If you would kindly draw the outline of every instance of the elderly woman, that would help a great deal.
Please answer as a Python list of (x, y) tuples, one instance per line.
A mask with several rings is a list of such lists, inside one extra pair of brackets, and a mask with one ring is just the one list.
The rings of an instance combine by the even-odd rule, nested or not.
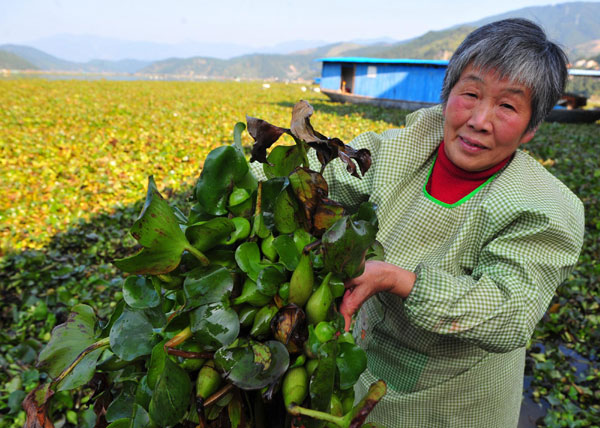
[(355, 338), (368, 354), (368, 368), (359, 382), (360, 396), (375, 379), (385, 379), (389, 391), (372, 413), (369, 420), (391, 427), (516, 427), (521, 403), (526, 345), (560, 283), (567, 278), (577, 260), (583, 241), (583, 207), (577, 196), (519, 147), (532, 139), (539, 125), (563, 92), (567, 76), (566, 55), (533, 23), (519, 18), (494, 22), (471, 32), (451, 58), (445, 78), (441, 105), (408, 115), (405, 128), (359, 135), (351, 145), (371, 150), (374, 164), (361, 181), (348, 175), (340, 162), (333, 162), (325, 171), (332, 198), (351, 208), (368, 199), (377, 204), (380, 227), (378, 237), (386, 251), (385, 262), (367, 262), (363, 275), (348, 282), (341, 309), (348, 322), (356, 311)]

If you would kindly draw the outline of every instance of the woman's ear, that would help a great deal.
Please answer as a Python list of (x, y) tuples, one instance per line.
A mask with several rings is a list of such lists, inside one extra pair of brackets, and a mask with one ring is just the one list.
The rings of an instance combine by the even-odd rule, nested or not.
[(520, 145), (524, 144), (530, 141), (534, 136), (538, 129), (538, 127), (535, 127), (534, 129), (527, 131), (523, 134), (520, 140)]

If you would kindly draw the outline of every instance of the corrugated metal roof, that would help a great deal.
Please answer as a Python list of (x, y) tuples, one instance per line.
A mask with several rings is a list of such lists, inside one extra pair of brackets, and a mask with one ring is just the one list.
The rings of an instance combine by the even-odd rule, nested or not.
[(391, 64), (407, 64), (424, 65), (447, 66), (449, 61), (441, 60), (408, 59), (386, 58), (355, 57), (333, 57), (331, 58), (324, 58), (316, 59), (316, 61), (327, 62), (359, 63), (368, 63)]
[(600, 79), (600, 70), (596, 70), (578, 69), (569, 69), (569, 74), (573, 76), (582, 76), (599, 77)]

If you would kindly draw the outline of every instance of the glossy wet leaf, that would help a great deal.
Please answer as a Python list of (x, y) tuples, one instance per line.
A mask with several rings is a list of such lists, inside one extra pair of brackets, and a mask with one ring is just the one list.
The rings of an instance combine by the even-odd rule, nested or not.
[(239, 333), (239, 319), (237, 313), (233, 309), (224, 307), (221, 303), (214, 303), (201, 306), (190, 313), (190, 325), (191, 329), (198, 341), (209, 349), (216, 349), (231, 344), (237, 337)]
[(210, 259), (211, 264), (223, 266), (231, 269), (237, 267), (237, 264), (235, 258), (235, 251), (228, 249), (222, 249), (218, 248), (207, 251), (206, 256)]
[(248, 172), (248, 164), (243, 154), (233, 146), (220, 146), (209, 153), (206, 157), (200, 178), (196, 184), (195, 189), (195, 197), (207, 213), (214, 215), (223, 215), (227, 213), (227, 205), (230, 193), (236, 183), (244, 178)]
[[(235, 385), (244, 390), (253, 390), (260, 389), (272, 383), (281, 377), (285, 372), (289, 365), (289, 355), (284, 345), (277, 341), (268, 341), (262, 344), (252, 341), (241, 346), (229, 348), (223, 348), (217, 351), (215, 355), (215, 362), (221, 369), (225, 371), (225, 377)], [(269, 350), (265, 353), (265, 346)], [(268, 361), (264, 360), (268, 357)]]
[(300, 259), (300, 253), (298, 250), (292, 237), (288, 235), (278, 235), (273, 241), (273, 246), (279, 257), (279, 261), (285, 266), (287, 270), (292, 271), (296, 268)]
[(218, 217), (208, 221), (198, 223), (188, 226), (185, 232), (185, 235), (191, 245), (200, 251), (204, 252), (218, 245), (222, 242), (226, 240), (235, 229), (235, 225), (230, 219), (222, 217)]
[[(80, 304), (73, 307), (65, 323), (59, 325), (54, 328), (49, 342), (41, 351), (38, 358), (38, 367), (47, 372), (51, 377), (55, 378), (76, 359), (80, 353), (95, 342), (97, 322), (93, 309), (86, 305)], [(59, 385), (59, 390), (72, 389), (87, 383), (92, 377), (96, 367), (96, 362), (104, 349), (98, 349), (87, 355)]]
[(336, 344), (332, 341), (321, 345), (319, 349), (319, 354), (318, 365), (310, 379), (309, 389), (311, 401), (311, 408), (316, 410), (328, 412), (333, 391), (336, 372)]
[(327, 270), (338, 274), (345, 278), (355, 277), (361, 274), (364, 269), (365, 256), (367, 251), (374, 241), (377, 229), (369, 223), (363, 220), (357, 221), (352, 221), (349, 217), (344, 217), (336, 222), (333, 226), (324, 233), (322, 237), (322, 250), (324, 266)]
[(148, 412), (141, 406), (137, 404), (134, 404), (130, 417), (123, 418), (116, 420), (108, 425), (106, 428), (154, 428), (155, 426), (150, 419)]
[(267, 158), (267, 162), (263, 166), (264, 173), (268, 179), (275, 177), (284, 177), (289, 175), (297, 167), (301, 165), (304, 161), (304, 157), (302, 151), (298, 145), (294, 145), (292, 146), (277, 146), (270, 152)]
[(228, 403), (228, 410), (229, 420), (232, 428), (237, 428), (241, 426), (242, 421), (243, 417), (242, 408), (242, 404), (239, 398), (239, 395), (237, 395)]
[(131, 308), (138, 309), (144, 309), (158, 306), (160, 303), (160, 297), (155, 288), (153, 281), (142, 276), (133, 276), (133, 275), (126, 278), (123, 284), (123, 297), (125, 301)]
[(260, 261), (261, 257), (260, 250), (256, 242), (245, 242), (238, 246), (235, 252), (235, 259), (239, 268), (255, 281), (257, 280), (258, 274), (262, 268), (260, 265)]
[(299, 207), (297, 202), (287, 189), (279, 194), (275, 200), (275, 204), (273, 208), (273, 217), (275, 228), (280, 234), (289, 234), (301, 226), (297, 218), (297, 214)]
[(115, 260), (114, 264), (120, 269), (126, 272), (138, 274), (158, 274), (167, 273), (175, 269), (179, 264), (183, 250), (188, 249), (190, 245), (181, 230), (177, 219), (172, 209), (159, 192), (151, 175), (148, 179), (148, 189), (145, 204), (140, 216), (133, 225), (130, 232), (143, 248), (140, 252), (130, 257)]
[(352, 388), (362, 373), (366, 369), (367, 363), (367, 359), (365, 351), (356, 345), (349, 343), (340, 343), (338, 354), (336, 358), (336, 362), (340, 377), (339, 381), (341, 390)]
[(164, 372), (165, 362), (168, 357), (167, 353), (164, 349), (164, 345), (168, 339), (165, 339), (155, 345), (152, 350), (150, 360), (148, 364), (148, 369), (146, 381), (149, 388), (152, 390), (154, 389), (157, 383), (161, 373)]
[(186, 371), (168, 358), (165, 361), (165, 367), (155, 387), (149, 406), (149, 414), (152, 421), (160, 426), (167, 426), (174, 425), (184, 417), (187, 411), (192, 390), (192, 384)]
[(130, 418), (133, 412), (134, 406), (134, 397), (126, 391), (122, 392), (111, 402), (106, 411), (105, 417), (108, 422), (114, 422), (121, 419), (126, 418)]
[(287, 177), (276, 177), (263, 182), (262, 181), (261, 204), (261, 210), (264, 226), (274, 233), (275, 231), (275, 213), (277, 201), (283, 191), (284, 193), (289, 184)]
[(286, 281), (286, 276), (283, 270), (283, 268), (276, 265), (271, 265), (263, 268), (259, 273), (257, 279), (257, 287), (258, 291), (266, 295), (270, 296), (274, 296), (277, 292), (281, 284)]
[(356, 221), (363, 220), (368, 222), (375, 227), (378, 227), (377, 206), (373, 203), (368, 201), (362, 203), (359, 207), (356, 213), (352, 215), (352, 219)]
[(110, 345), (113, 352), (122, 360), (129, 361), (141, 356), (150, 354), (155, 343), (152, 323), (149, 319), (143, 312), (124, 309), (122, 314), (113, 325), (110, 332)]
[(234, 127), (233, 133), (234, 141), (234, 147), (241, 153), (243, 153), (242, 138), (242, 133), (246, 128), (246, 124), (242, 122), (237, 122)]
[(384, 248), (382, 244), (378, 241), (376, 239), (367, 251), (366, 256), (365, 255), (366, 260), (375, 260), (384, 261), (385, 259)]
[(234, 284), (232, 275), (228, 269), (222, 266), (216, 265), (212, 265), (207, 267), (199, 267), (187, 273), (184, 282), (183, 288), (187, 302), (187, 307), (191, 308), (212, 303), (218, 302), (227, 297), (233, 289)]

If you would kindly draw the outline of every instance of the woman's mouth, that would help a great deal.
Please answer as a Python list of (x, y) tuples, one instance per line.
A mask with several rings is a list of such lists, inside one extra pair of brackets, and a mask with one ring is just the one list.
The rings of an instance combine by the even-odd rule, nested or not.
[(488, 148), (474, 141), (467, 139), (464, 137), (459, 137), (460, 140), (462, 144), (465, 149), (471, 151), (476, 151), (485, 150)]

